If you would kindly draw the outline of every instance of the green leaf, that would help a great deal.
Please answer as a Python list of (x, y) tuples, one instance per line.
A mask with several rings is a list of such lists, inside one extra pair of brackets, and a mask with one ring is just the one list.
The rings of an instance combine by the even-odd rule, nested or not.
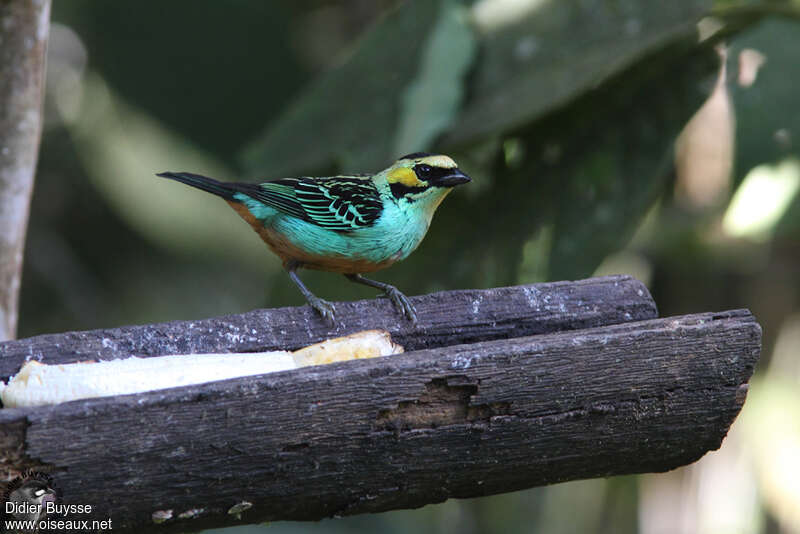
[[(560, 108), (682, 36), (694, 30), (694, 25), (712, 6), (711, 0), (681, 0), (665, 2), (605, 1), (587, 3), (572, 1), (546, 2), (529, 2), (530, 7), (513, 18), (503, 16), (503, 2), (485, 1), (477, 3), (473, 10), (476, 24), (483, 31), (481, 59), (476, 68), (470, 88), (470, 98), (458, 120), (444, 140), (444, 145), (465, 144), (479, 138), (521, 126)], [(493, 5), (498, 12), (491, 11)]]
[[(735, 184), (739, 185), (747, 173), (756, 166), (766, 163), (773, 164), (800, 156), (800, 113), (788, 111), (797, 108), (797, 88), (800, 84), (800, 69), (783, 67), (797, 63), (797, 52), (800, 48), (800, 20), (775, 18), (766, 20), (735, 38), (731, 45), (731, 57), (736, 58), (744, 49), (753, 49), (763, 54), (766, 59), (753, 84), (748, 87), (735, 86), (733, 93), (733, 100), (736, 111), (736, 137)], [(778, 236), (793, 236), (800, 230), (800, 196), (797, 196), (776, 227)]]
[(456, 114), (462, 99), (463, 89), (462, 80), (473, 59), (476, 47), (473, 31), (467, 24), (466, 10), (452, 0), (446, 0), (443, 4), (439, 19), (429, 38), (417, 78), (408, 86), (403, 97), (403, 106), (396, 137), (394, 151), (397, 155), (425, 150), (438, 135), (449, 125)]
[[(450, 287), (481, 287), (532, 281), (518, 276), (552, 279), (575, 279), (590, 275), (606, 255), (623, 247), (649, 208), (669, 184), (674, 138), (708, 95), (720, 61), (710, 45), (698, 46), (691, 31), (656, 53), (650, 54), (575, 101), (520, 129), (495, 158), (492, 185), (475, 198), (467, 194), (471, 184), (451, 194), (438, 211), (425, 242), (408, 262), (416, 264), (401, 287), (408, 287), (419, 279), (414, 273), (425, 273), (428, 284), (438, 279)], [(447, 269), (441, 269), (441, 258), (447, 258)], [(405, 269), (405, 263), (392, 271)], [(472, 168), (461, 165), (469, 173)]]
[[(457, 5), (451, 1), (406, 2), (387, 15), (360, 40), (351, 58), (342, 65), (321, 76), (291, 104), (284, 114), (268, 127), (264, 135), (249, 146), (244, 153), (246, 166), (252, 174), (274, 177), (327, 168), (337, 161), (344, 170), (363, 172), (380, 169), (396, 157), (395, 147), (412, 143), (411, 134), (403, 133), (398, 137), (398, 124), (422, 128), (422, 139), (430, 138), (438, 132), (448, 120), (460, 97), (459, 79), (469, 61), (471, 47), (464, 23), (457, 16)], [(432, 117), (421, 121), (418, 115), (424, 108), (440, 105), (442, 110)], [(453, 54), (457, 57), (452, 66), (438, 73), (441, 59)], [(449, 39), (464, 50), (453, 51)], [(437, 87), (442, 82), (449, 87)]]
[[(669, 184), (672, 176), (674, 140), (708, 95), (719, 64), (718, 56), (709, 45), (697, 48), (688, 37), (679, 41), (606, 84), (595, 98), (583, 99), (571, 108), (571, 119), (562, 131), (568, 135), (562, 147), (562, 162), (556, 171), (547, 173), (550, 180), (559, 180), (552, 249), (549, 260), (549, 278), (578, 278), (590, 275), (606, 255), (622, 248), (628, 241), (647, 211)], [(584, 124), (583, 117), (593, 117), (593, 125)]]

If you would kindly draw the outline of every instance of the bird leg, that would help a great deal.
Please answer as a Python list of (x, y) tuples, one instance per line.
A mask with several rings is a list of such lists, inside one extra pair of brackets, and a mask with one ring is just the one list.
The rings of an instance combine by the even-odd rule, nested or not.
[(408, 297), (395, 287), (389, 284), (380, 282), (365, 278), (359, 274), (345, 274), (346, 278), (353, 282), (376, 288), (384, 292), (386, 296), (390, 299), (398, 310), (411, 321), (412, 324), (416, 324), (417, 320), (416, 312)]
[(286, 264), (286, 268), (290, 279), (294, 282), (305, 298), (310, 306), (315, 310), (328, 322), (332, 325), (335, 325), (335, 309), (332, 303), (318, 297), (311, 292), (303, 283), (299, 278), (295, 271), (302, 265), (298, 262), (291, 261)]

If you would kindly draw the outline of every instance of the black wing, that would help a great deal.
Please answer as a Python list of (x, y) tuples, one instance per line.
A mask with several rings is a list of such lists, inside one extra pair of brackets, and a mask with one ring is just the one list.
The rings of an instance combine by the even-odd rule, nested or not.
[(327, 229), (342, 232), (351, 231), (360, 228), (372, 226), (381, 214), (383, 206), (378, 190), (370, 178), (338, 176), (326, 178), (287, 178), (260, 184), (250, 191), (241, 191), (249, 196), (269, 206)]

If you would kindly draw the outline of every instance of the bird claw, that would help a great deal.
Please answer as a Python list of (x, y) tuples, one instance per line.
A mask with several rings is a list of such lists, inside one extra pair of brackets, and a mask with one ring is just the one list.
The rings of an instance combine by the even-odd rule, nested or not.
[(335, 308), (333, 304), (325, 300), (318, 297), (313, 298), (315, 299), (308, 299), (309, 304), (316, 312), (320, 314), (322, 318), (332, 326), (335, 326)]
[(387, 289), (384, 296), (390, 299), (394, 305), (402, 315), (406, 317), (413, 325), (417, 325), (417, 315), (414, 307), (411, 303), (407, 296), (395, 287), (391, 287), (390, 289)]

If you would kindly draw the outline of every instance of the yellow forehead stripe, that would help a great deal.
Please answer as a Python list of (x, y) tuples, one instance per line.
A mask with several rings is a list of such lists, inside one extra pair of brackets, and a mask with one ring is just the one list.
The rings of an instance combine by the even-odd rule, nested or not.
[(432, 155), (434, 156), (429, 156), (415, 159), (416, 162), (421, 163), (427, 164), (433, 167), (449, 169), (450, 168), (456, 168), (457, 166), (453, 159), (445, 155)]
[(387, 176), (387, 181), (390, 183), (398, 183), (410, 187), (418, 187), (426, 185), (418, 179), (414, 171), (410, 168), (404, 167), (393, 169)]

